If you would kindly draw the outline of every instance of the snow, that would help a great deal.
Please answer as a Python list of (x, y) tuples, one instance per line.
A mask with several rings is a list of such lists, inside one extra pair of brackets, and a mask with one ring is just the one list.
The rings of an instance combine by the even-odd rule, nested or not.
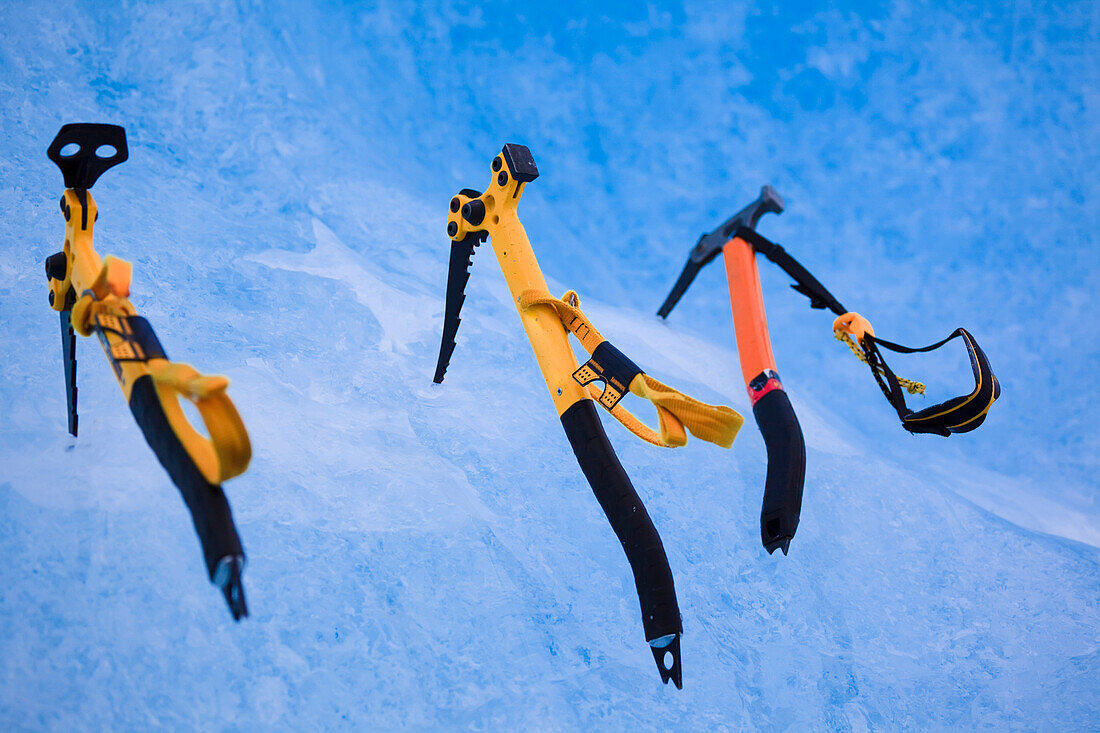
[[(0, 209), (8, 213), (0, 256), (0, 322), (6, 353), (0, 412), (0, 724), (6, 729), (563, 729), (780, 730), (1095, 729), (1100, 727), (1100, 514), (1093, 373), (1100, 347), (1093, 297), (1100, 273), (1091, 245), (1097, 230), (1097, 18), (1089, 3), (952, 9), (848, 2), (829, 12), (686, 6), (543, 7), (311, 3), (100, 3), (65, 0), (0, 7)], [(664, 539), (684, 618), (684, 691), (662, 686), (643, 638), (630, 569), (571, 454), (488, 246), (475, 254), (458, 343), (444, 384), (432, 385), (447, 268), (446, 203), (459, 188), (485, 186), (490, 158), (508, 141), (529, 144), (543, 176), (528, 186), (519, 210), (554, 293), (574, 287), (600, 330), (652, 375), (697, 397), (751, 413), (740, 379), (720, 265), (705, 269), (667, 322), (653, 316), (698, 235), (773, 183), (789, 209), (760, 225), (889, 338), (919, 346), (965, 324), (988, 352), (1005, 392), (979, 432), (947, 439), (907, 436), (866, 373), (773, 267), (761, 264), (778, 365), (807, 437), (808, 459), (804, 514), (789, 557), (766, 556), (757, 533), (765, 448), (750, 418), (730, 452), (696, 441), (672, 452), (646, 446), (609, 419), (604, 423)], [(66, 435), (56, 314), (48, 308), (41, 261), (61, 245), (60, 176), (44, 152), (62, 122), (111, 121), (127, 126), (131, 158), (96, 184), (98, 251), (134, 261), (133, 298), (173, 358), (227, 377), (255, 447), (250, 471), (225, 485), (249, 559), (244, 579), (252, 617), (235, 625), (207, 578), (185, 506), (135, 427), (95, 341), (78, 342), (81, 437)], [(964, 356), (893, 363), (903, 376), (968, 378)]]

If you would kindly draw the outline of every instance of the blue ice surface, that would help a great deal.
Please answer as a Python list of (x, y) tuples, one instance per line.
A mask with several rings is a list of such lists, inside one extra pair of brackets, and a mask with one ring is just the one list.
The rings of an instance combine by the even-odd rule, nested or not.
[[(0, 725), (6, 729), (268, 729), (1095, 730), (1100, 727), (1100, 521), (1096, 400), (1100, 129), (1100, 24), (1094, 3), (874, 3), (552, 4), (528, 9), (509, 3), (88, 3), (62, 1), (0, 5), (0, 211), (0, 317), (5, 355), (0, 405)], [(432, 385), (446, 274), (445, 205), (457, 189), (486, 185), (490, 158), (509, 140), (530, 145), (543, 176), (527, 188), (520, 212), (553, 290), (577, 289), (598, 326), (656, 377), (749, 414), (737, 367), (724, 278), (717, 263), (705, 270), (666, 323), (653, 316), (696, 238), (771, 183), (786, 197), (787, 211), (760, 224), (885, 337), (918, 346), (965, 324), (988, 352), (1005, 392), (979, 432), (947, 439), (906, 435), (867, 374), (778, 271), (761, 264), (777, 362), (806, 432), (808, 463), (803, 521), (788, 558), (763, 553), (756, 523), (766, 460), (752, 416), (731, 452), (695, 441), (678, 451), (653, 450), (611, 423), (607, 428), (664, 538), (684, 614), (684, 691), (661, 685), (643, 639), (630, 570), (568, 449), (489, 247), (476, 254), (458, 345), (444, 385)], [(226, 485), (250, 560), (245, 579), (253, 617), (236, 625), (208, 582), (186, 510), (129, 416), (96, 344), (80, 341), (81, 437), (67, 437), (56, 316), (48, 307), (41, 261), (61, 245), (60, 176), (43, 152), (63, 122), (108, 121), (127, 126), (131, 157), (97, 184), (99, 250), (134, 262), (133, 298), (174, 358), (226, 375), (255, 445), (250, 472)], [(898, 373), (929, 380), (937, 400), (968, 388), (966, 358), (956, 350), (940, 360), (896, 359)]]

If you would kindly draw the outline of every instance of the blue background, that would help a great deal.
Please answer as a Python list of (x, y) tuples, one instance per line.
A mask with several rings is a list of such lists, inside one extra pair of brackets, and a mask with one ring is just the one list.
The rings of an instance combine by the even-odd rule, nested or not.
[[(0, 321), (6, 349), (0, 415), (0, 719), (18, 728), (591, 727), (781, 729), (1078, 728), (1100, 727), (1100, 542), (1096, 392), (1100, 125), (1100, 13), (1094, 3), (957, 3), (613, 4), (422, 4), (49, 2), (0, 7), (0, 211), (8, 212), (0, 255)], [(431, 385), (446, 273), (445, 202), (460, 188), (485, 186), (490, 158), (509, 140), (529, 145), (541, 170), (519, 210), (553, 290), (577, 289), (600, 329), (657, 378), (746, 413), (721, 266), (707, 267), (666, 323), (653, 316), (696, 239), (772, 183), (788, 207), (760, 225), (887, 338), (919, 346), (964, 324), (988, 352), (1004, 393), (979, 432), (947, 439), (906, 435), (867, 374), (775, 267), (761, 266), (778, 366), (805, 429), (809, 454), (804, 518), (789, 558), (766, 557), (756, 537), (764, 448), (751, 419), (730, 453), (697, 442), (675, 452), (652, 450), (613, 425), (608, 429), (664, 537), (684, 611), (685, 690), (661, 687), (642, 637), (629, 569), (561, 434), (497, 268), (485, 249), (476, 257), (459, 342), (444, 386)], [(104, 121), (126, 125), (131, 159), (98, 184), (97, 249), (135, 262), (134, 299), (174, 358), (229, 377), (256, 451), (251, 471), (227, 485), (250, 560), (246, 581), (254, 617), (235, 626), (208, 584), (184, 506), (133, 424), (94, 342), (80, 342), (81, 438), (66, 436), (55, 314), (47, 306), (41, 260), (61, 246), (60, 176), (43, 152), (63, 122)], [(969, 368), (958, 346), (946, 356), (895, 359), (897, 372), (930, 382), (930, 401), (968, 390)]]

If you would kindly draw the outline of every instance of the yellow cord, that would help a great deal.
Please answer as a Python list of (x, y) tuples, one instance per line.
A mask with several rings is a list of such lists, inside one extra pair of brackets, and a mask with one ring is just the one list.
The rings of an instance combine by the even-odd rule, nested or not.
[[(833, 333), (836, 339), (845, 343), (856, 357), (865, 364), (869, 363), (862, 349), (847, 333), (840, 329), (834, 329)], [(897, 377), (899, 384), (911, 394), (924, 394), (926, 388), (924, 384), (920, 382), (906, 379), (901, 377)], [(880, 375), (885, 376), (884, 370), (881, 365), (876, 365), (874, 368)]]

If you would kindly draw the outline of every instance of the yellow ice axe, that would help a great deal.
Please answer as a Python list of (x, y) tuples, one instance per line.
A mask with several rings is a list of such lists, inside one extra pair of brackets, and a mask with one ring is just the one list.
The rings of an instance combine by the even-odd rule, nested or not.
[[(576, 457), (630, 562), (639, 598), (645, 635), (664, 681), (681, 687), (680, 640), (682, 626), (672, 574), (660, 537), (606, 435), (594, 406), (598, 402), (637, 436), (658, 446), (672, 447), (685, 444), (688, 433), (728, 448), (744, 420), (733, 409), (701, 403), (650, 377), (602, 336), (580, 308), (578, 295), (570, 290), (561, 299), (551, 295), (516, 209), (526, 184), (536, 179), (539, 171), (527, 147), (509, 143), (492, 162), (491, 182), (485, 193), (465, 189), (451, 199), (447, 231), (452, 240), (443, 335), (434, 381), (442, 382), (452, 353), (474, 248), (489, 237), (553, 402)], [(650, 428), (625, 410), (621, 402), (628, 393), (650, 400), (658, 412), (658, 427)], [(567, 338), (574, 334), (592, 358), (579, 367)]]
[[(226, 393), (227, 378), (203, 375), (188, 365), (169, 361), (150, 324), (138, 313), (129, 299), (132, 264), (109, 256), (101, 259), (93, 247), (93, 228), (99, 214), (90, 190), (102, 172), (128, 159), (124, 128), (105, 124), (70, 124), (63, 126), (47, 151), (48, 157), (63, 171), (66, 189), (59, 202), (66, 224), (63, 250), (45, 259), (50, 305), (60, 313), (70, 434), (78, 435), (75, 335), (97, 336), (132, 413), (151, 448), (183, 496), (201, 543), (210, 579), (221, 588), (235, 621), (248, 615), (241, 579), (245, 556), (221, 483), (244, 472), (252, 455), (249, 439), (239, 414)], [(183, 398), (194, 405), (202, 419), (208, 438), (192, 427), (180, 403)]]

